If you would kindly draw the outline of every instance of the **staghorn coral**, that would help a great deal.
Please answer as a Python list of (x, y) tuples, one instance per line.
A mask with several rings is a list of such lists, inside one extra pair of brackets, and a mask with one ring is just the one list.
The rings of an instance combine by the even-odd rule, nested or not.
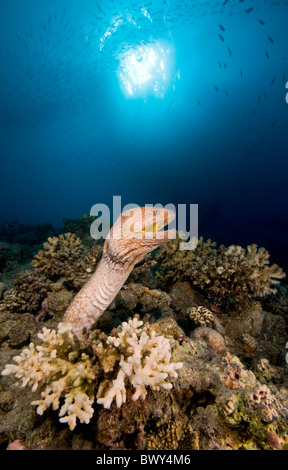
[[(172, 384), (165, 380), (170, 377), (177, 377), (176, 371), (182, 367), (182, 363), (170, 362), (171, 356), (169, 340), (155, 333), (155, 329), (148, 324), (141, 328), (143, 324), (136, 315), (135, 319), (123, 323), (116, 336), (105, 337), (104, 333), (99, 333), (100, 342), (94, 344), (90, 355), (85, 352), (85, 345), (80, 343), (72, 333), (72, 326), (64, 323), (59, 323), (57, 331), (44, 328), (37, 336), (42, 342), (36, 346), (32, 343), (22, 351), (20, 355), (14, 357), (15, 364), (7, 364), (2, 372), (3, 376), (14, 375), (21, 387), (30, 386), (33, 393), (41, 388), (41, 399), (32, 401), (31, 405), (37, 406), (37, 413), (42, 415), (46, 409), (52, 406), (53, 410), (59, 409), (60, 423), (68, 423), (70, 430), (75, 428), (77, 419), (88, 424), (94, 412), (92, 405), (94, 401), (95, 389), (102, 369), (106, 373), (112, 372), (116, 378), (111, 382), (111, 373), (109, 379), (105, 377), (98, 390), (97, 397), (97, 403), (102, 404), (106, 408), (110, 408), (112, 402), (115, 397), (117, 408), (126, 402), (126, 381), (127, 377), (135, 390), (132, 400), (145, 399), (148, 386), (155, 390), (162, 388), (167, 390), (172, 388)], [(100, 398), (104, 391), (104, 397)]]
[(162, 388), (167, 390), (172, 388), (172, 384), (165, 380), (170, 377), (178, 378), (176, 371), (184, 365), (181, 362), (171, 363), (171, 353), (169, 340), (159, 335), (157, 335), (154, 328), (147, 324), (142, 328), (143, 323), (136, 315), (133, 319), (122, 323), (121, 329), (116, 336), (109, 336), (106, 342), (108, 346), (113, 344), (120, 353), (119, 370), (116, 378), (105, 392), (103, 397), (101, 397), (105, 388), (105, 383), (100, 386), (97, 395), (97, 403), (102, 405), (106, 408), (110, 408), (113, 400), (115, 399), (118, 409), (126, 400), (126, 390), (125, 381), (127, 378), (135, 390), (132, 399), (135, 401), (139, 398), (145, 399), (147, 392), (146, 387), (151, 387), (153, 391)]
[(41, 308), (41, 304), (47, 296), (51, 289), (51, 285), (44, 275), (34, 270), (27, 270), (24, 272), (20, 272), (13, 282), (14, 287), (8, 290), (4, 294), (4, 299), (1, 303), (10, 311), (14, 312), (23, 313), (27, 312), (34, 313), (38, 312)]
[(194, 323), (194, 324), (198, 326), (207, 327), (211, 328), (213, 326), (214, 320), (214, 316), (210, 310), (202, 306), (197, 306), (199, 307), (191, 307), (187, 309), (187, 314), (188, 312), (189, 317)]
[(165, 279), (175, 281), (180, 280), (188, 280), (203, 292), (207, 293), (211, 300), (220, 302), (224, 306), (235, 304), (240, 304), (244, 305), (250, 302), (253, 297), (263, 297), (278, 291), (275, 287), (285, 275), (282, 269), (275, 264), (269, 265), (269, 253), (263, 248), (259, 248), (254, 244), (249, 246), (245, 249), (239, 246), (232, 245), (227, 248), (222, 244), (219, 248), (209, 239), (206, 243), (201, 236), (195, 250), (179, 251), (180, 238), (178, 238), (160, 248), (156, 256), (160, 263), (160, 276)]

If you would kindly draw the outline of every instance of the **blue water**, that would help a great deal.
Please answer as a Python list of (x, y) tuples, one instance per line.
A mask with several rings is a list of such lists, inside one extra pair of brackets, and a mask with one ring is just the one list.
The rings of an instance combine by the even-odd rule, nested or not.
[[(267, 0), (178, 1), (170, 0), (136, 1), (90, 0), (0, 0), (0, 117), (1, 157), (0, 190), (1, 206), (0, 225), (14, 221), (34, 224), (48, 222), (60, 227), (63, 218), (79, 218), (98, 202), (112, 206), (112, 196), (121, 195), (123, 203), (199, 204), (199, 233), (220, 243), (245, 245), (255, 243), (269, 249), (273, 260), (283, 267), (288, 267), (287, 239), (288, 105), (286, 101), (288, 74), (288, 2)], [(122, 57), (141, 46), (162, 42), (171, 49), (169, 79), (161, 96), (147, 92), (136, 98), (126, 96), (119, 80)]]

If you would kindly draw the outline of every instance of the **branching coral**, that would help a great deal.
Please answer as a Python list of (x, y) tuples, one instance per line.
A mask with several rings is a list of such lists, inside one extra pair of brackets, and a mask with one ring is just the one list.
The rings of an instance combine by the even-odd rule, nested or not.
[(117, 335), (108, 337), (107, 341), (107, 345), (113, 345), (120, 353), (119, 370), (116, 379), (101, 398), (105, 384), (100, 387), (97, 394), (97, 403), (102, 404), (106, 408), (110, 408), (115, 397), (117, 408), (126, 402), (126, 393), (125, 380), (128, 379), (135, 390), (132, 398), (135, 402), (139, 397), (145, 399), (147, 392), (146, 387), (151, 387), (154, 391), (163, 388), (167, 390), (172, 388), (172, 384), (165, 380), (170, 377), (175, 378), (179, 375), (175, 372), (183, 366), (182, 362), (171, 363), (171, 350), (170, 343), (168, 339), (156, 334), (155, 329), (148, 324), (141, 328), (143, 323), (136, 315), (133, 319), (122, 323), (121, 330)]
[[(14, 357), (15, 364), (7, 364), (1, 375), (15, 375), (19, 385), (23, 387), (30, 386), (33, 392), (41, 389), (41, 398), (32, 402), (37, 408), (37, 413), (41, 415), (51, 406), (55, 410), (59, 409), (60, 422), (67, 422), (71, 430), (75, 429), (77, 417), (81, 423), (89, 423), (94, 411), (92, 405), (94, 401), (95, 389), (101, 373), (105, 375), (104, 381), (100, 384), (97, 395), (97, 403), (101, 404), (108, 409), (115, 397), (118, 408), (126, 401), (126, 378), (135, 389), (133, 400), (144, 399), (147, 393), (146, 387), (151, 387), (154, 391), (160, 388), (171, 389), (173, 385), (165, 379), (178, 377), (176, 371), (182, 367), (182, 363), (171, 363), (171, 349), (169, 340), (160, 335), (156, 335), (155, 328), (146, 325), (142, 328), (143, 323), (137, 316), (132, 320), (123, 323), (120, 329), (115, 336), (106, 337), (103, 333), (98, 334), (102, 342), (94, 343), (93, 354), (89, 355), (82, 344), (73, 335), (69, 324), (59, 323), (57, 331), (44, 328), (37, 336), (42, 342), (36, 346), (32, 343), (22, 351), (20, 355)], [(111, 372), (117, 375), (115, 379), (111, 376)], [(104, 373), (110, 374), (108, 379)], [(104, 390), (105, 396), (100, 398)]]
[(156, 255), (156, 259), (160, 262), (160, 276), (173, 281), (182, 280), (191, 278), (194, 285), (199, 285), (200, 281), (196, 274), (199, 271), (203, 273), (201, 277), (201, 285), (204, 286), (209, 283), (207, 272), (209, 268), (208, 264), (214, 265), (217, 254), (216, 243), (211, 241), (209, 238), (205, 243), (203, 237), (200, 237), (197, 245), (194, 250), (179, 250), (181, 240), (178, 235), (177, 238), (160, 247)]
[[(67, 422), (71, 430), (75, 428), (77, 418), (82, 422), (88, 423), (93, 415), (92, 405), (94, 400), (95, 382), (96, 378), (92, 366), (92, 362), (88, 355), (82, 352), (77, 341), (75, 341), (71, 331), (71, 326), (60, 323), (57, 331), (44, 328), (38, 336), (42, 343), (36, 346), (32, 343), (22, 351), (20, 355), (13, 357), (16, 364), (7, 364), (1, 375), (14, 375), (19, 380), (18, 385), (23, 387), (30, 386), (33, 392), (42, 388), (41, 399), (32, 402), (31, 404), (37, 406), (37, 413), (42, 415), (45, 410), (51, 406), (55, 411), (60, 407), (59, 416), (61, 417), (60, 422)], [(60, 398), (64, 398), (64, 403), (60, 406)]]
[(189, 250), (183, 251), (179, 250), (179, 238), (160, 248), (156, 256), (161, 264), (161, 273), (167, 280), (189, 280), (193, 285), (206, 292), (212, 300), (218, 301), (225, 305), (233, 303), (246, 304), (252, 297), (262, 297), (276, 292), (275, 287), (285, 275), (282, 269), (275, 264), (269, 265), (269, 253), (263, 248), (259, 248), (254, 244), (247, 247), (247, 249), (233, 245), (227, 248), (223, 244), (217, 249), (216, 244), (210, 241), (204, 242), (202, 236), (195, 250)]

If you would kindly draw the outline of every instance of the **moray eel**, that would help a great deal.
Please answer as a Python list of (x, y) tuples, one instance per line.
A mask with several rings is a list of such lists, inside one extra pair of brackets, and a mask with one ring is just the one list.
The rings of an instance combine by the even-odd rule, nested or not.
[(63, 321), (72, 325), (72, 332), (80, 339), (83, 333), (91, 328), (110, 304), (124, 284), (135, 265), (141, 261), (145, 255), (170, 240), (176, 237), (175, 229), (167, 230), (160, 230), (175, 219), (174, 211), (162, 208), (144, 207), (139, 207), (125, 211), (120, 215), (111, 229), (104, 244), (103, 254), (95, 272), (75, 297), (64, 314)]

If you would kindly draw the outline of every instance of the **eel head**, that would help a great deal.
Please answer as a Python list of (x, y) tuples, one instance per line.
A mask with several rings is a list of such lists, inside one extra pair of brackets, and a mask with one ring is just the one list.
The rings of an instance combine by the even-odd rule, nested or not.
[(170, 224), (175, 218), (175, 212), (169, 209), (152, 207), (138, 207), (126, 210), (120, 215), (111, 229), (107, 237), (104, 247), (104, 256), (123, 268), (125, 266), (133, 266), (140, 261), (148, 253), (170, 240), (176, 237), (176, 229), (160, 230), (164, 227)]

